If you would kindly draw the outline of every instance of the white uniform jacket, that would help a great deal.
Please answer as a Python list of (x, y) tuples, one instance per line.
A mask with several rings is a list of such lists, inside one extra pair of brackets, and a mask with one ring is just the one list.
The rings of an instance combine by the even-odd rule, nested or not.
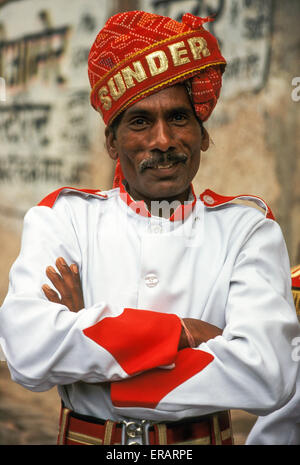
[[(292, 340), (300, 334), (291, 292), (290, 267), (285, 245), (279, 225), (256, 208), (236, 204), (210, 191), (177, 210), (170, 219), (151, 216), (141, 202), (130, 202), (128, 194), (118, 188), (105, 192), (71, 190), (66, 188), (53, 193), (26, 214), (20, 254), (11, 269), (9, 291), (0, 311), (0, 336), (12, 379), (33, 391), (47, 390), (56, 385), (66, 406), (80, 413), (107, 419), (139, 418), (168, 421), (229, 409), (243, 409), (258, 415), (269, 413), (285, 404), (293, 393), (298, 365), (291, 358)], [(62, 305), (48, 302), (40, 287), (48, 281), (44, 270), (61, 255), (69, 263), (78, 263), (86, 307), (75, 314)], [(224, 329), (223, 334), (193, 349), (177, 350), (181, 327), (180, 316), (200, 319)]]
[(259, 416), (246, 441), (246, 445), (300, 445), (300, 379), (298, 379), (296, 392), (290, 401), (281, 408), (265, 416)]

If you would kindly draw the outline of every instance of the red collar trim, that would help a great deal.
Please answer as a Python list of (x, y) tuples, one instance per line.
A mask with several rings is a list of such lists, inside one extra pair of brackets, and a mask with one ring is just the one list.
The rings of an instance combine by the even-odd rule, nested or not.
[(243, 199), (253, 201), (259, 206), (265, 210), (266, 218), (270, 219), (275, 220), (275, 218), (270, 208), (262, 198), (252, 195), (245, 195), (245, 194), (233, 196), (223, 196), (214, 192), (210, 189), (206, 189), (203, 193), (200, 194), (200, 198), (206, 207), (211, 208), (223, 205), (232, 201), (236, 199)]
[(134, 198), (133, 200), (126, 190), (124, 185), (122, 181), (120, 183), (120, 196), (123, 201), (136, 213), (142, 216), (147, 217), (151, 217), (151, 215), (147, 208), (146, 204), (143, 200), (139, 201), (135, 201)]
[(107, 194), (102, 194), (100, 190), (98, 189), (79, 189), (71, 187), (63, 187), (54, 191), (49, 194), (43, 199), (38, 204), (38, 206), (46, 206), (52, 208), (61, 192), (65, 190), (70, 191), (80, 192), (98, 196), (102, 198), (107, 198)]
[[(120, 184), (120, 198), (136, 213), (142, 216), (147, 217), (151, 217), (151, 214), (148, 209), (145, 202), (142, 200), (136, 201), (129, 195), (124, 186), (123, 181)], [(193, 197), (193, 201), (179, 206), (171, 216), (170, 215), (169, 221), (173, 222), (178, 221), (185, 219), (189, 216), (193, 209), (197, 200), (192, 183), (190, 186)]]
[(170, 218), (170, 221), (179, 221), (185, 219), (189, 216), (193, 209), (196, 203), (197, 200), (192, 183), (190, 186), (191, 192), (193, 196), (193, 200), (192, 202), (183, 204), (178, 207)]

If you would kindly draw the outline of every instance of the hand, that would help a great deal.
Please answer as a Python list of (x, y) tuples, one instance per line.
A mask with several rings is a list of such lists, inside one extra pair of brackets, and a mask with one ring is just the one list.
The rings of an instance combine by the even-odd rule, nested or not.
[[(192, 335), (197, 346), (204, 342), (217, 336), (222, 334), (222, 330), (219, 328), (207, 322), (191, 318), (183, 318), (184, 323)], [(188, 342), (184, 328), (182, 326), (182, 329), (178, 347), (178, 351), (179, 350), (190, 347)]]
[(80, 277), (78, 268), (76, 264), (72, 264), (68, 266), (64, 259), (61, 257), (56, 260), (56, 265), (59, 273), (51, 266), (46, 267), (46, 275), (59, 293), (52, 289), (45, 283), (42, 287), (43, 291), (48, 300), (52, 302), (62, 304), (68, 307), (70, 311), (77, 312), (83, 308), (84, 308), (84, 303)]

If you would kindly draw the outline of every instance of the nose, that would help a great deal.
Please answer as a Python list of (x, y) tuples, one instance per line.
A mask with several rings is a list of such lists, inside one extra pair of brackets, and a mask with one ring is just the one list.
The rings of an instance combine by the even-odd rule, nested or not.
[(171, 149), (174, 149), (174, 135), (170, 127), (166, 121), (158, 120), (153, 126), (151, 131), (151, 135), (150, 150), (158, 150), (162, 152), (165, 152)]

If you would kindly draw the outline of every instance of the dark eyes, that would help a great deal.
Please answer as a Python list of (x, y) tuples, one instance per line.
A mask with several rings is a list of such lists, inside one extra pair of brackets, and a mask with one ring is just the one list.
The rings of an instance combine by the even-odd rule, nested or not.
[[(146, 128), (152, 125), (152, 121), (151, 118), (145, 117), (134, 117), (129, 123), (129, 125), (132, 129), (137, 130), (141, 130)], [(173, 112), (168, 118), (168, 123), (172, 123), (177, 125), (181, 125), (185, 124), (188, 119), (188, 115), (184, 113), (180, 112)]]
[(147, 120), (144, 118), (138, 117), (140, 118), (136, 118), (129, 123), (133, 126), (140, 127), (141, 127), (146, 125), (147, 124)]
[(173, 120), (173, 121), (178, 122), (185, 122), (187, 119), (188, 118), (186, 114), (180, 113), (176, 113), (172, 116)]

